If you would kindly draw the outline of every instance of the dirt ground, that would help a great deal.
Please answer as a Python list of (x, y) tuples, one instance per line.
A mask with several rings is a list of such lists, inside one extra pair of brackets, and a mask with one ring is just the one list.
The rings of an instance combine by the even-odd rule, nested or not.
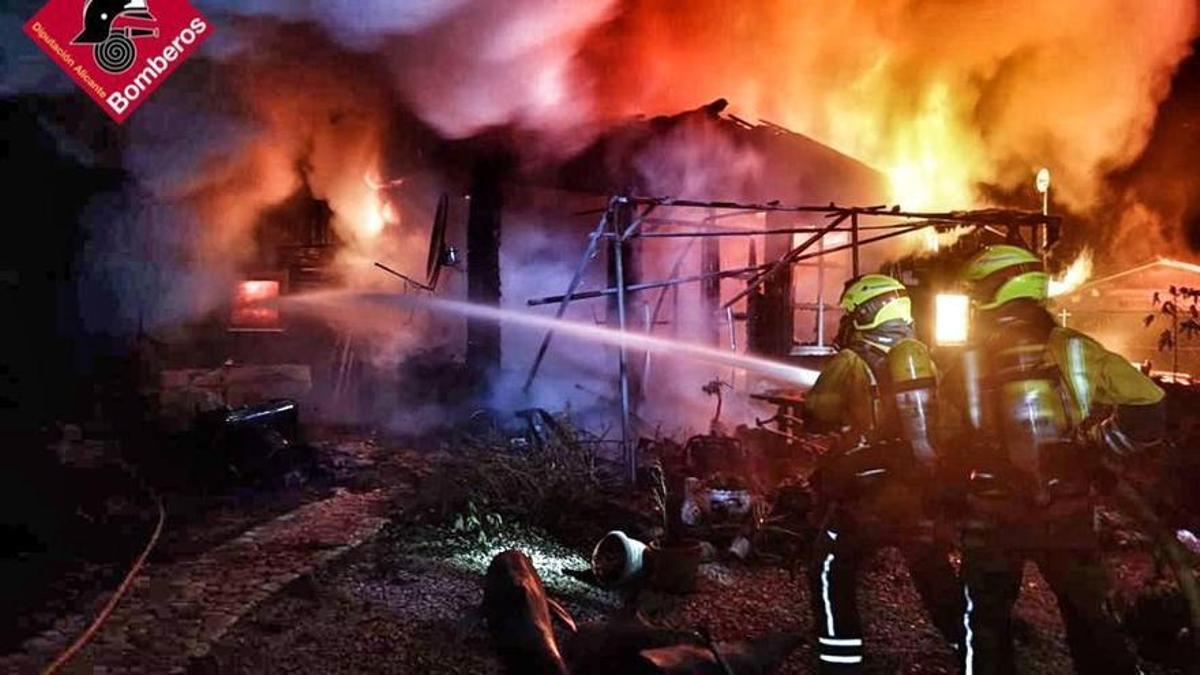
[[(466, 552), (451, 546), (432, 545), (422, 537), (381, 537), (325, 569), (294, 582), (240, 621), (202, 661), (194, 664), (193, 672), (349, 673), (353, 672), (426, 673), (500, 673), (485, 630), (478, 625), (473, 611), (482, 598), (481, 575), (492, 552), (513, 546), (530, 552), (548, 588), (580, 622), (601, 621), (615, 612), (623, 600), (615, 594), (594, 589), (560, 572), (587, 565), (583, 557), (530, 534), (515, 533)], [(652, 621), (680, 629), (707, 625), (717, 640), (741, 639), (776, 630), (792, 630), (811, 636), (812, 622), (804, 580), (777, 566), (705, 565), (697, 591), (689, 596), (643, 595), (637, 605)], [(860, 600), (866, 623), (870, 673), (955, 673), (954, 655), (920, 610), (919, 601), (898, 553), (884, 551), (865, 572)], [(1022, 673), (1071, 673), (1062, 624), (1053, 597), (1040, 575), (1028, 568), (1017, 610), (1018, 652)], [(811, 646), (804, 643), (785, 664), (781, 673), (811, 673), (817, 659)], [(1171, 672), (1147, 663), (1147, 673)]]

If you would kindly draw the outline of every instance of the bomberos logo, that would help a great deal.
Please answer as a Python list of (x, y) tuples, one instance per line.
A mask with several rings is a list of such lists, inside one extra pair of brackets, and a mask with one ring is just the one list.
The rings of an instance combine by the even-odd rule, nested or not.
[(124, 121), (165, 79), (173, 70), (194, 53), (211, 32), (210, 23), (186, 0), (50, 0), (25, 26), (26, 33), (117, 121)]

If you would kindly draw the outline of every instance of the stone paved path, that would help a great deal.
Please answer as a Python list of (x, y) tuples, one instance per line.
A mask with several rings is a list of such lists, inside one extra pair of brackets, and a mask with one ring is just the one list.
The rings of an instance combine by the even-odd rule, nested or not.
[[(94, 638), (65, 669), (70, 673), (160, 673), (183, 672), (190, 658), (205, 656), (213, 645), (240, 617), (291, 581), (328, 562), (374, 535), (385, 522), (386, 493), (381, 490), (357, 494), (339, 490), (333, 497), (306, 505), (250, 530), (196, 558), (159, 566), (147, 565), (127, 595)], [(94, 613), (63, 618), (52, 629), (24, 643), (22, 652), (0, 657), (0, 673), (37, 673), (74, 639), (93, 618)], [(107, 600), (107, 596), (96, 600), (95, 611)]]

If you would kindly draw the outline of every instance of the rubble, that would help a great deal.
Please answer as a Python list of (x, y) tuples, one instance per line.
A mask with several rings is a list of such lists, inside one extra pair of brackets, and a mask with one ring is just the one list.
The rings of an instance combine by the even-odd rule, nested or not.
[(298, 364), (260, 365), (243, 365), (228, 363), (214, 369), (199, 368), (161, 371), (158, 385), (158, 404), (161, 416), (176, 430), (188, 429), (197, 413), (215, 410), (225, 407), (232, 408), (257, 404), (270, 399), (302, 399), (313, 387), (311, 367)]

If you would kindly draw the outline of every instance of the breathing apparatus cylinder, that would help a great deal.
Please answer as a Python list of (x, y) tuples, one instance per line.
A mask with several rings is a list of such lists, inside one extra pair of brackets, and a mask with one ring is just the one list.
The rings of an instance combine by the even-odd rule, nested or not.
[(976, 432), (989, 432), (994, 430), (992, 410), (985, 396), (985, 388), (984, 383), (987, 364), (983, 354), (983, 350), (977, 347), (970, 347), (962, 352), (962, 385), (965, 398), (965, 411), (970, 428)]
[(1016, 467), (1034, 474), (1040, 474), (1040, 457), (1047, 447), (1071, 442), (1071, 421), (1065, 405), (1061, 377), (1056, 367), (1047, 363), (1045, 358), (1046, 344), (1039, 342), (1025, 342), (1019, 340), (1015, 345), (1001, 350), (994, 356), (998, 409), (1002, 433), (1010, 460)]
[(937, 422), (937, 385), (936, 372), (927, 347), (917, 340), (907, 339), (901, 341), (889, 350), (887, 357), (891, 394), (893, 398), (901, 434), (904, 439), (909, 442), (918, 460), (928, 463), (934, 460), (935, 454), (931, 437)]

